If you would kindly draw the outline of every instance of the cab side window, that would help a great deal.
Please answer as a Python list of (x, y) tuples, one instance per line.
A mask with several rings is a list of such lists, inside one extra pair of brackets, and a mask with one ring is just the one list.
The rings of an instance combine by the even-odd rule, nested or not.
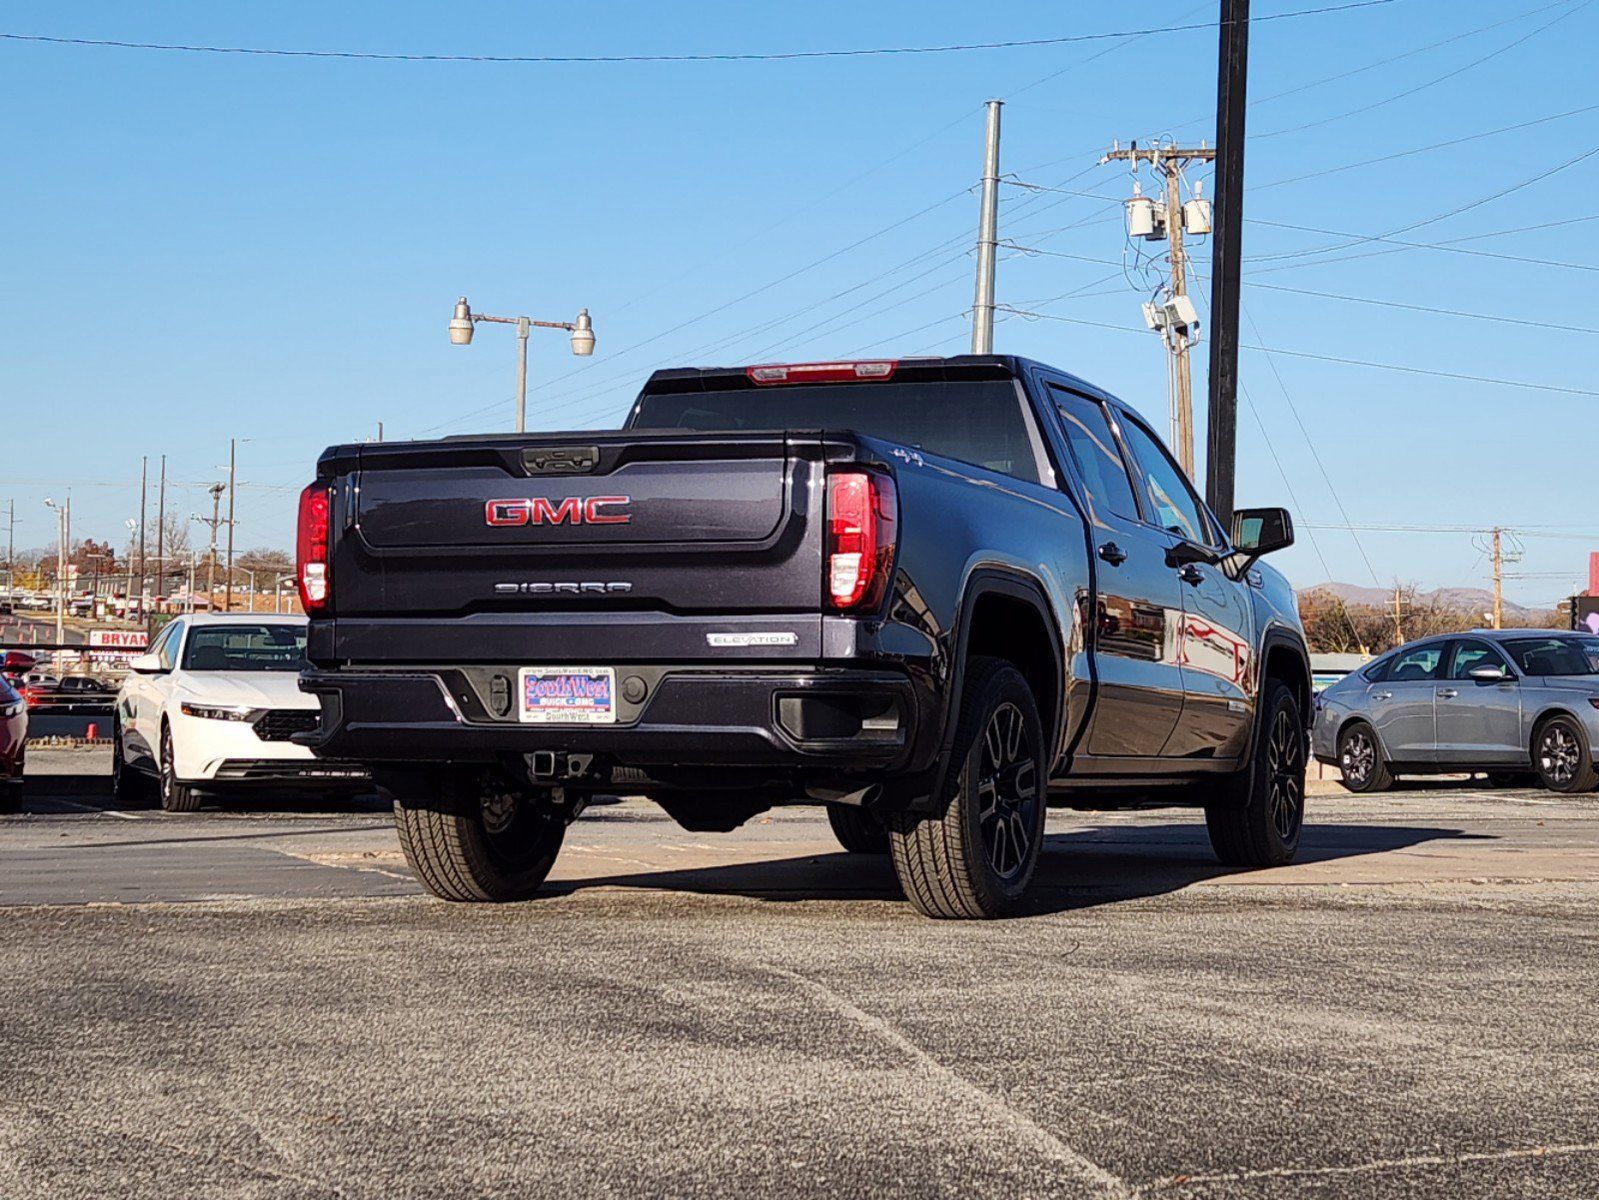
[(1207, 519), (1197, 498), (1180, 470), (1153, 435), (1136, 422), (1122, 420), (1123, 434), (1137, 469), (1138, 480), (1146, 505), (1146, 520), (1193, 543), (1211, 546), (1219, 544), (1212, 525)]
[(1127, 468), (1112, 432), (1104, 405), (1076, 394), (1051, 387), (1064, 432), (1080, 477), (1094, 506), (1132, 520), (1139, 520), (1139, 512)]
[(1387, 682), (1427, 681), (1437, 679), (1442, 661), (1444, 646), (1441, 642), (1428, 645), (1416, 647), (1395, 656), (1387, 676)]

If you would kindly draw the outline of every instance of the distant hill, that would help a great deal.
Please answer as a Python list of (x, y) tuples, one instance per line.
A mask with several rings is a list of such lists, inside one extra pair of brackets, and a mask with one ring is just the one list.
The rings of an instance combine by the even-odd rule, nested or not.
[[(1480, 588), (1441, 588), (1428, 592), (1417, 592), (1415, 599), (1424, 602), (1436, 602), (1442, 606), (1477, 613), (1491, 613), (1493, 602), (1492, 591)], [(1346, 604), (1385, 608), (1392, 605), (1393, 593), (1387, 589), (1336, 582), (1326, 582), (1299, 589), (1301, 594), (1317, 592), (1336, 596)], [(1551, 614), (1551, 610), (1539, 610), (1517, 604), (1507, 599), (1502, 606), (1505, 617), (1517, 623), (1540, 623)]]

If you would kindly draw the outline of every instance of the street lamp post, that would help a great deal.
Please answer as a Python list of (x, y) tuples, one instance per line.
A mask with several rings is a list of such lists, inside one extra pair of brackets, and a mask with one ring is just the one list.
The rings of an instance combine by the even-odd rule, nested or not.
[(574, 355), (586, 357), (594, 354), (595, 338), (588, 310), (584, 307), (573, 322), (553, 322), (534, 320), (525, 316), (511, 317), (494, 316), (473, 312), (464, 296), (457, 301), (449, 327), (450, 342), (456, 345), (470, 345), (476, 322), (487, 322), (514, 325), (517, 332), (518, 354), (516, 418), (515, 430), (519, 433), (525, 432), (527, 341), (530, 328), (534, 327), (569, 330), (571, 351)]

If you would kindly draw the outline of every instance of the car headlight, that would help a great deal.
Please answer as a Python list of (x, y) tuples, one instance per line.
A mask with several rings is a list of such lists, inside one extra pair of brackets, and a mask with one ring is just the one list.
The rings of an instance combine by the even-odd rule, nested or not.
[(200, 718), (241, 722), (250, 722), (260, 715), (261, 710), (245, 706), (207, 705), (184, 702), (180, 705), (183, 715)]

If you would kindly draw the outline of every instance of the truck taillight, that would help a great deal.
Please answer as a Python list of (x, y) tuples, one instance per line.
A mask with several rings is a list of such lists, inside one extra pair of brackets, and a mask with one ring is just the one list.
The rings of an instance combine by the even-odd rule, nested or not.
[(297, 542), (297, 582), (302, 605), (308, 614), (324, 610), (330, 597), (331, 582), (329, 558), (329, 489), (326, 484), (314, 483), (302, 490), (299, 503)]
[(895, 540), (897, 497), (892, 479), (885, 475), (860, 471), (839, 471), (828, 475), (826, 566), (828, 595), (831, 606), (840, 609), (876, 609), (886, 589)]

